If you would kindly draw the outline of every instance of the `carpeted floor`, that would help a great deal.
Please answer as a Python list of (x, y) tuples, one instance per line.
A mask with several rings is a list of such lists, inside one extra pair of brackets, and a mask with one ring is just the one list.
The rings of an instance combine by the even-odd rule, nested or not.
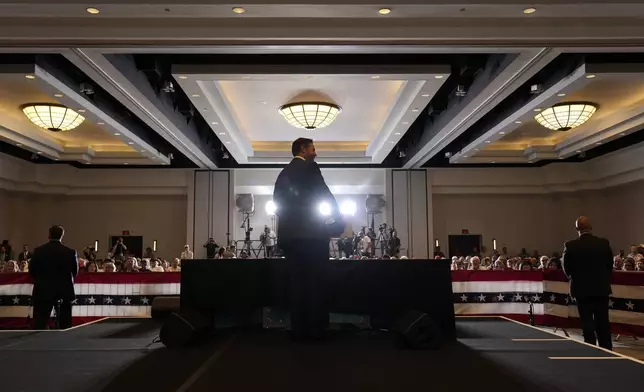
[(159, 324), (150, 320), (112, 319), (68, 332), (0, 332), (0, 377), (3, 391), (125, 391), (186, 392), (263, 390), (268, 391), (402, 391), (433, 390), (454, 392), (480, 390), (535, 392), (548, 391), (584, 392), (603, 391), (615, 387), (615, 377), (619, 377), (619, 391), (639, 391), (644, 383), (644, 365), (625, 359), (586, 359), (556, 360), (549, 357), (616, 357), (609, 353), (506, 320), (492, 318), (457, 320), (458, 340), (436, 351), (410, 351), (398, 349), (391, 334), (377, 332), (339, 333), (326, 343), (297, 344), (290, 342), (283, 331), (264, 330), (219, 336), (206, 344), (195, 348), (171, 351), (152, 341), (158, 332)]

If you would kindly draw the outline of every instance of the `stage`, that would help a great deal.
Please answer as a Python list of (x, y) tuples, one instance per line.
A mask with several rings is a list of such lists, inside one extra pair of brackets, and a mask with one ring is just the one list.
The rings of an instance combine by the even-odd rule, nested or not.
[(172, 351), (153, 341), (159, 326), (152, 320), (106, 319), (65, 331), (36, 332), (30, 331), (0, 332), (0, 378), (6, 391), (106, 391), (143, 390), (159, 392), (181, 392), (262, 390), (269, 391), (378, 391), (447, 390), (454, 392), (481, 390), (541, 392), (549, 391), (586, 392), (611, 390), (618, 383), (620, 392), (638, 391), (644, 383), (644, 363), (558, 336), (548, 332), (500, 317), (457, 318), (456, 327), (457, 339), (436, 351), (401, 351), (395, 347), (392, 335), (380, 332), (338, 333), (325, 343), (297, 344), (290, 342), (283, 331), (272, 330), (236, 331), (221, 334), (202, 346)]

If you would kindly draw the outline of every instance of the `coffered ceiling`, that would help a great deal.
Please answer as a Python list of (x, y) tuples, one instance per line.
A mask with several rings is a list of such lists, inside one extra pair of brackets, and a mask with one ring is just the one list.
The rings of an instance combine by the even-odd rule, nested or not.
[[(644, 65), (644, 5), (638, 1), (577, 1), (543, 0), (536, 4), (527, 0), (478, 1), (455, 4), (442, 0), (404, 0), (393, 3), (288, 0), (277, 3), (266, 0), (252, 0), (240, 5), (218, 0), (168, 1), (107, 0), (92, 5), (82, 1), (0, 0), (0, 129), (0, 150), (40, 163), (65, 162), (76, 165), (197, 167), (206, 169), (282, 165), (290, 159), (290, 142), (301, 135), (315, 139), (321, 165), (417, 168), (434, 166), (493, 165), (536, 165), (585, 160), (643, 141)], [(334, 123), (324, 129), (304, 130), (289, 126), (277, 109), (301, 93), (312, 91), (323, 95), (343, 109)], [(22, 116), (19, 105), (32, 101), (57, 103), (84, 111), (86, 121), (76, 129), (59, 135), (35, 127)], [(536, 113), (560, 102), (590, 101), (600, 108), (588, 122), (568, 132), (546, 130), (534, 121)], [(90, 85), (97, 93), (88, 95), (80, 85)], [(30, 55), (33, 61), (12, 61)], [(32, 73), (37, 79), (23, 78)]]

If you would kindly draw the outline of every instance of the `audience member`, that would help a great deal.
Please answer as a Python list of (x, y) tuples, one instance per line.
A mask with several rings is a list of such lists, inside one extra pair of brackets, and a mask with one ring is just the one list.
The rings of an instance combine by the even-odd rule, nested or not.
[(551, 270), (560, 270), (562, 269), (561, 264), (561, 262), (559, 258), (557, 258), (553, 257), (549, 259), (547, 264), (546, 269)]
[(181, 270), (180, 263), (180, 259), (178, 258), (174, 258), (171, 263), (170, 267), (167, 270), (166, 268), (166, 272), (180, 272)]
[(136, 268), (135, 267), (135, 261), (132, 257), (128, 257), (123, 264), (122, 269), (122, 270), (118, 272), (126, 272), (130, 273), (134, 272), (138, 272)]
[(12, 260), (8, 260), (10, 261), (7, 261), (3, 268), (3, 273), (15, 273), (19, 272), (19, 270), (17, 262)]
[(83, 250), (83, 254), (86, 260), (91, 261), (95, 261), (97, 257), (96, 254), (94, 247), (87, 247)]
[(18, 267), (19, 272), (29, 272), (29, 267), (28, 262), (27, 260), (17, 261)]
[(186, 259), (192, 259), (194, 258), (194, 254), (190, 249), (189, 245), (185, 245), (184, 247), (184, 251), (181, 253), (180, 258), (185, 260)]
[(156, 258), (155, 253), (151, 247), (147, 247), (145, 250), (145, 251), (142, 258), (147, 259), (152, 259)]
[(27, 244), (23, 246), (23, 251), (19, 254), (18, 259), (19, 263), (21, 261), (26, 261), (30, 259), (31, 259), (31, 252), (29, 252)]
[(635, 261), (633, 257), (627, 256), (625, 260), (623, 261), (622, 270), (625, 271), (634, 271), (635, 269)]
[(117, 241), (110, 252), (115, 260), (123, 261), (125, 257), (125, 254), (128, 248), (124, 243), (122, 237), (119, 237)]
[(104, 264), (104, 271), (105, 273), (109, 273), (116, 272), (116, 268), (115, 263), (110, 261)]
[(0, 261), (4, 262), (8, 262), (11, 259), (10, 254), (6, 247), (3, 245), (4, 246), (0, 246)]
[(622, 268), (622, 258), (620, 255), (616, 255), (613, 259), (613, 269), (616, 270), (621, 270)]
[(151, 268), (150, 269), (151, 272), (166, 272), (160, 264), (159, 261), (155, 259), (150, 261)]
[(480, 260), (478, 256), (475, 256), (470, 259), (470, 265), (469, 269), (475, 271), (481, 270), (480, 269)]
[(84, 268), (84, 272), (91, 273), (98, 272), (98, 270), (97, 265), (95, 261), (88, 261)]
[[(206, 250), (207, 256), (208, 259), (212, 259), (216, 258), (219, 246), (215, 241), (212, 237), (208, 239), (207, 243), (202, 246), (207, 249)], [(223, 257), (218, 257), (221, 258)]]

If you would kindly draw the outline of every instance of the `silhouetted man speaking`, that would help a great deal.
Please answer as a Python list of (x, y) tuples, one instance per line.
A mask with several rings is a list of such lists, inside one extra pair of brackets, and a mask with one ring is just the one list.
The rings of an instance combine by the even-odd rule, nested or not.
[(289, 293), (292, 336), (295, 340), (318, 339), (324, 338), (328, 321), (328, 311), (326, 303), (326, 270), (329, 263), (329, 241), (331, 237), (339, 236), (345, 229), (341, 218), (336, 200), (325, 183), (320, 170), (314, 160), (316, 156), (315, 147), (311, 139), (299, 138), (292, 143), (293, 160), (282, 170), (276, 181), (273, 198), (279, 219), (278, 224), (278, 246), (283, 250), (289, 264)]
[(63, 330), (72, 327), (72, 302), (75, 298), (74, 285), (74, 279), (78, 272), (78, 264), (76, 251), (63, 245), (61, 241), (64, 235), (64, 229), (60, 226), (54, 226), (49, 229), (49, 242), (35, 249), (30, 264), (29, 272), (33, 278), (34, 284), (32, 295), (34, 310), (35, 329), (45, 329), (52, 310), (60, 300), (60, 306), (57, 312), (58, 327)]

